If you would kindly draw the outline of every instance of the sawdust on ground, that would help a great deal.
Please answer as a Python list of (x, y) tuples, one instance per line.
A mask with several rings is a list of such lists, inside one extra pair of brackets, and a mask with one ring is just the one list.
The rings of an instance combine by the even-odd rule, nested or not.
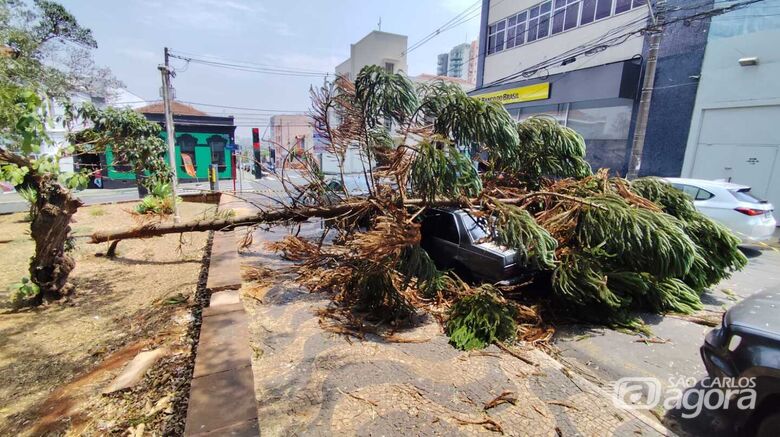
[[(27, 264), (34, 248), (23, 213), (0, 216), (0, 300), (3, 304), (0, 313), (0, 435), (79, 434), (101, 434), (145, 426), (149, 430), (165, 428), (165, 415), (173, 414), (174, 392), (183, 383), (177, 369), (184, 368), (190, 354), (189, 329), (207, 233), (194, 233), (120, 242), (115, 260), (95, 255), (106, 251), (107, 245), (87, 244), (88, 236), (95, 230), (120, 229), (139, 224), (139, 219), (131, 214), (134, 203), (82, 207), (74, 217), (72, 227), (76, 245), (73, 253), (77, 265), (71, 276), (77, 291), (64, 301), (14, 313), (7, 305), (8, 287), (28, 275)], [(136, 391), (103, 397), (100, 392), (138, 351), (166, 345), (172, 352), (150, 371), (147, 379), (155, 377), (157, 381), (144, 381)], [(183, 203), (179, 211), (183, 219), (213, 214), (213, 205)]]

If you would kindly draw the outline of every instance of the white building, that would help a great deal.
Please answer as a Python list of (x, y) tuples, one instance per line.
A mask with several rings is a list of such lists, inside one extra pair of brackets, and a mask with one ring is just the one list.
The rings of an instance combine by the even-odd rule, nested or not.
[[(47, 103), (50, 117), (55, 121), (47, 126), (46, 132), (51, 141), (50, 143), (41, 145), (41, 154), (48, 155), (53, 155), (69, 144), (66, 138), (68, 133), (80, 131), (88, 126), (81, 122), (65, 127), (62, 120), (65, 114), (65, 109), (64, 105), (51, 98)], [(124, 89), (115, 89), (108, 98), (91, 96), (84, 93), (75, 93), (70, 96), (71, 103), (75, 105), (91, 102), (99, 108), (113, 107), (120, 108), (138, 108), (149, 104), (140, 97)], [(74, 172), (74, 162), (72, 156), (62, 156), (59, 163), (61, 171)]]
[(766, 0), (712, 19), (682, 169), (682, 177), (710, 179), (722, 179), (751, 186), (755, 195), (771, 202), (776, 208), (780, 207), (780, 131), (780, 51), (777, 46), (780, 41), (780, 0)]
[(350, 57), (335, 68), (336, 75), (343, 75), (353, 81), (362, 68), (368, 65), (377, 65), (392, 73), (408, 72), (406, 53), (408, 41), (408, 36), (379, 31), (372, 31), (356, 43), (350, 45)]

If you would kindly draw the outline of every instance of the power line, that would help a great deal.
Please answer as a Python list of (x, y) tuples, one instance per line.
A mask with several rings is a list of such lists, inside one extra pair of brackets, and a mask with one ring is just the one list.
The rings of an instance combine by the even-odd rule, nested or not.
[(186, 61), (188, 64), (193, 63), (219, 68), (228, 69), (236, 71), (252, 72), (293, 77), (326, 77), (331, 73), (311, 70), (291, 68), (264, 64), (258, 64), (241, 61), (220, 60), (219, 58), (206, 56), (183, 56), (180, 52), (170, 53), (170, 57)]
[(481, 0), (479, 0), (469, 6), (464, 10), (430, 33), (417, 42), (413, 44), (401, 53), (402, 56), (405, 55), (418, 48), (441, 33), (449, 29), (452, 24), (464, 16), (473, 12), (477, 6), (481, 4)]
[(233, 106), (213, 104), (198, 102), (176, 100), (183, 103), (202, 106), (209, 107), (213, 107), (229, 109), (233, 109), (253, 111), (263, 112), (286, 113), (306, 113), (306, 110), (292, 110), (270, 109), (257, 108), (247, 107)]
[(268, 64), (228, 59), (211, 55), (205, 55), (177, 50), (174, 52), (186, 57), (193, 57), (201, 59), (207, 59), (213, 61), (231, 63), (258, 67), (277, 68), (281, 68), (313, 73), (322, 74), (321, 71), (312, 69), (288, 67), (280, 67), (274, 64)]

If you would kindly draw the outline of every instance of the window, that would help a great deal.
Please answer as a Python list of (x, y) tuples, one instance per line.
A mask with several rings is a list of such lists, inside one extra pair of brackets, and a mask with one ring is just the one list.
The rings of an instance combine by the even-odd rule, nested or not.
[(470, 236), (473, 243), (478, 243), (487, 240), (489, 236), (489, 228), (488, 224), (484, 218), (476, 218), (470, 214), (467, 214), (462, 216), (466, 229)]
[(743, 202), (756, 203), (766, 203), (765, 201), (755, 196), (750, 192), (750, 188), (742, 188), (744, 189), (733, 190), (729, 190), (732, 195), (738, 200)]
[(437, 227), (435, 232), (435, 236), (455, 244), (459, 244), (459, 234), (455, 218), (452, 214), (443, 214), (437, 217)]
[(436, 213), (425, 218), (423, 222), (421, 231), (423, 236), (429, 235), (439, 239), (445, 240), (455, 244), (459, 244), (460, 239), (455, 217), (450, 213)]
[[(195, 147), (197, 143), (197, 139), (191, 135), (187, 134), (183, 134), (176, 138), (176, 143), (179, 147), (179, 151), (182, 156), (188, 155), (193, 166), (197, 170), (197, 163), (195, 157)], [(182, 158), (181, 171), (187, 172), (184, 164), (184, 158)]]
[(540, 12), (538, 28), (537, 39), (540, 39), (549, 35), (550, 28), (550, 24), (551, 2), (541, 3)]
[(616, 14), (647, 5), (647, 0), (551, 0), (541, 2), (533, 7), (488, 26), (487, 55), (491, 54), (566, 31)]
[(595, 19), (597, 20), (605, 18), (611, 15), (612, 5), (613, 0), (598, 0), (597, 4), (596, 9)]
[(583, 0), (582, 5), (582, 11), (580, 19), (580, 25), (588, 24), (594, 21), (597, 3), (597, 0)]
[(553, 24), (552, 33), (555, 34), (576, 27), (578, 23), (580, 2), (584, 0), (555, 0), (555, 10), (553, 18)]
[(681, 191), (688, 196), (689, 196), (691, 200), (692, 200), (696, 199), (699, 189), (698, 187), (690, 186), (692, 185), (682, 184), (672, 184), (674, 187)]
[(566, 9), (566, 15), (564, 23), (564, 30), (568, 30), (577, 26), (578, 22), (579, 10), (580, 4), (580, 0), (569, 0)]
[(696, 195), (695, 200), (707, 200), (713, 197), (715, 195), (703, 189), (699, 189)]
[(488, 48), (488, 54), (495, 53), (504, 50), (504, 42), (505, 34), (506, 20), (503, 20), (489, 27)]
[(616, 0), (615, 10), (615, 14), (618, 14), (626, 11), (630, 9), (631, 7), (632, 0)]
[(386, 72), (391, 74), (394, 73), (394, 63), (385, 62), (385, 68)]

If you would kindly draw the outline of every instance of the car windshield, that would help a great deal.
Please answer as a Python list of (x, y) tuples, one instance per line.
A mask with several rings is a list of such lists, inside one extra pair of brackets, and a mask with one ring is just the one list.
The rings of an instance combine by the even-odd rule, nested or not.
[(738, 200), (743, 202), (756, 203), (766, 203), (766, 201), (759, 198), (750, 193), (750, 188), (741, 188), (743, 189), (729, 190), (732, 195)]
[(469, 214), (463, 214), (463, 220), (464, 224), (473, 242), (480, 242), (488, 239), (490, 235), (487, 222), (484, 218), (477, 218)]
[[(347, 189), (350, 193), (367, 193), (368, 191), (366, 183), (365, 178), (361, 177), (345, 177), (344, 182)], [(330, 189), (336, 191), (342, 191), (342, 187), (340, 179), (335, 178), (330, 180), (327, 185)]]

